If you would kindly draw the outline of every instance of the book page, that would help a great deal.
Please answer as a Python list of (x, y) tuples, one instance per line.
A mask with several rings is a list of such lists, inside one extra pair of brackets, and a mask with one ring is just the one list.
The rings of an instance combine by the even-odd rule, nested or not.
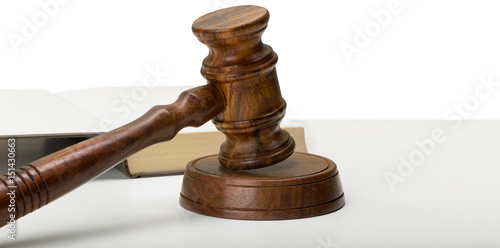
[[(75, 90), (57, 93), (60, 97), (97, 117), (100, 124), (100, 132), (106, 132), (124, 125), (138, 118), (144, 114), (151, 108), (157, 105), (167, 105), (176, 101), (180, 93), (197, 86), (170, 86), (168, 87), (112, 87), (92, 88)], [(180, 133), (217, 131), (215, 127), (210, 121), (198, 128), (188, 127), (181, 130)]]
[[(0, 90), (0, 102), (3, 107), (1, 112), (5, 120), (0, 125), (0, 136), (43, 136), (47, 137), (56, 136), (80, 136), (90, 134), (95, 134), (109, 131), (124, 125), (138, 118), (147, 112), (152, 107), (158, 105), (167, 105), (173, 103), (178, 97), (180, 93), (196, 86), (171, 86), (169, 87), (151, 87), (147, 88), (135, 87), (111, 87), (80, 89), (57, 93), (52, 93), (48, 91), (39, 89), (6, 89)], [(180, 133), (205, 132), (218, 131), (210, 120), (199, 128), (187, 127), (181, 130)], [(300, 126), (286, 119), (281, 122), (282, 127)]]
[(84, 130), (89, 130), (96, 129), (98, 122), (98, 118), (86, 111), (74, 105), (62, 98), (46, 90), (34, 89), (2, 89), (0, 92), (0, 99), (2, 119), (0, 123), (0, 136), (33, 136), (42, 135), (46, 136), (71, 133), (80, 133)]

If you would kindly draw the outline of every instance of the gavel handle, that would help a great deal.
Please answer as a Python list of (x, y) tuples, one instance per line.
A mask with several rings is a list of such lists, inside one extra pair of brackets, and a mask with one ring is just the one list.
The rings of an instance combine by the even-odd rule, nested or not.
[(172, 105), (155, 106), (140, 118), (124, 126), (84, 141), (42, 158), (8, 173), (0, 178), (0, 227), (6, 225), (12, 215), (17, 219), (45, 205), (100, 175), (121, 161), (138, 151), (156, 143), (172, 139), (178, 131), (187, 126), (199, 126), (213, 118), (225, 108), (224, 99), (218, 88), (210, 84), (184, 91)]

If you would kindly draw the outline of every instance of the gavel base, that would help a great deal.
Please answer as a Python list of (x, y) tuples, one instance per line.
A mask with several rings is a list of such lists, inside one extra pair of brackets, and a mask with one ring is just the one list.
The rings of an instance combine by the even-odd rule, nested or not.
[(312, 154), (295, 152), (291, 157), (275, 165), (253, 170), (230, 170), (220, 165), (216, 154), (191, 161), (187, 166), (181, 191), (180, 202), (181, 206), (191, 211), (201, 214), (224, 218), (250, 220), (276, 220), (304, 218), (326, 214), (340, 209), (345, 203), (340, 179), (335, 163), (329, 159)]

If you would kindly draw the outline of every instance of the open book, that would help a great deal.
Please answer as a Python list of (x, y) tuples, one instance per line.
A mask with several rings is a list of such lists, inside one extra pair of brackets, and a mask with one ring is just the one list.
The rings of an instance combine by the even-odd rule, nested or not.
[[(8, 138), (16, 138), (17, 155), (17, 166), (21, 166), (56, 151), (86, 139), (111, 130), (126, 124), (136, 119), (156, 105), (163, 105), (173, 103), (182, 91), (193, 87), (115, 87), (82, 89), (63, 92), (55, 94), (45, 90), (33, 89), (26, 90), (10, 89), (0, 90), (0, 103), (4, 106), (1, 113), (6, 117), (0, 124), (0, 144), (6, 144)], [(188, 127), (181, 130), (174, 139), (151, 146), (131, 156), (117, 166), (131, 178), (183, 173), (186, 164), (193, 159), (217, 153), (224, 139), (224, 135), (217, 131), (213, 123), (209, 122), (198, 128)], [(290, 121), (284, 120), (281, 127), (288, 131), (296, 141), (296, 151), (306, 152), (304, 129)], [(6, 153), (0, 153), (0, 159), (6, 160)]]

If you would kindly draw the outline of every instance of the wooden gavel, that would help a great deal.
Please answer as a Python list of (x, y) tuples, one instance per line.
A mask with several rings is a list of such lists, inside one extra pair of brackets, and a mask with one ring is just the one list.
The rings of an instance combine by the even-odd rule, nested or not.
[[(269, 14), (265, 8), (254, 6), (238, 6), (210, 13), (199, 18), (192, 25), (193, 34), (209, 48), (209, 54), (203, 61), (201, 74), (208, 81), (207, 85), (191, 89), (181, 93), (177, 101), (169, 105), (155, 106), (140, 118), (122, 127), (84, 141), (16, 169), (14, 174), (1, 176), (0, 183), (0, 225), (5, 225), (13, 213), (17, 219), (49, 203), (98, 176), (136, 152), (156, 143), (171, 140), (178, 131), (187, 126), (199, 126), (212, 119), (218, 130), (225, 134), (226, 140), (221, 146), (218, 160), (223, 170), (234, 171), (249, 170), (267, 167), (285, 160), (293, 154), (295, 145), (294, 141), (288, 133), (280, 128), (280, 122), (285, 115), (286, 104), (281, 94), (276, 72), (277, 55), (271, 47), (262, 43), (261, 36), (267, 26)], [(11, 195), (15, 195), (15, 212), (8, 211)], [(336, 175), (336, 167), (331, 169), (329, 177)]]

